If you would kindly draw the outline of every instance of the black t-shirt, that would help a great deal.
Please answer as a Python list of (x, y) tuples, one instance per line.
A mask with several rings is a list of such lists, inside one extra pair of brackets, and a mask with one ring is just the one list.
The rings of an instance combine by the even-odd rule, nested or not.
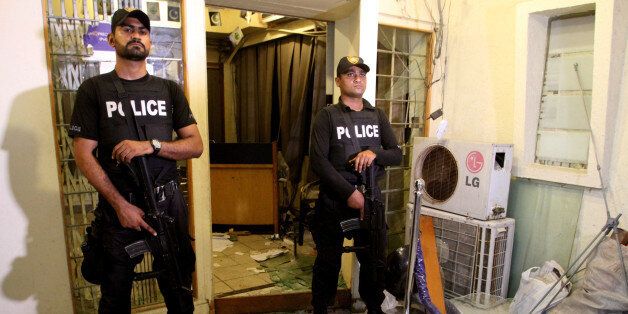
[[(69, 131), (70, 137), (80, 137), (98, 141), (97, 157), (102, 167), (118, 190), (123, 191), (131, 191), (137, 189), (127, 165), (119, 164), (110, 157), (115, 145), (126, 139), (137, 140), (138, 138), (132, 119), (128, 119), (124, 116), (132, 109), (142, 133), (141, 140), (157, 139), (161, 141), (171, 141), (173, 137), (173, 132), (186, 126), (196, 123), (182, 90), (175, 82), (150, 75), (132, 81), (120, 79), (128, 96), (123, 104), (114, 85), (112, 76), (116, 72), (112, 72), (91, 78), (82, 83), (77, 92), (75, 104)], [(176, 178), (176, 161), (149, 155), (148, 162), (155, 184), (161, 184)]]
[[(356, 188), (352, 185), (357, 182), (357, 175), (348, 165), (348, 160), (354, 156), (357, 152), (351, 137), (356, 137), (359, 146), (358, 150), (369, 149), (376, 154), (375, 164), (381, 167), (400, 164), (402, 155), (395, 134), (385, 114), (381, 109), (373, 107), (368, 101), (363, 100), (364, 107), (362, 111), (353, 111), (340, 101), (339, 104), (323, 108), (317, 115), (314, 122), (311, 136), (310, 159), (313, 171), (321, 178), (321, 188), (332, 193), (337, 200), (346, 200)], [(340, 110), (347, 112), (355, 126), (349, 126), (350, 122), (345, 120)]]

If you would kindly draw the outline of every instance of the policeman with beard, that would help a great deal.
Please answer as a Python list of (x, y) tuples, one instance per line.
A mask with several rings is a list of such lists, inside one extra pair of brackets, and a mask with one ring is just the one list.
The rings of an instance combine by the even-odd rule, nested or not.
[[(135, 173), (130, 165), (134, 157), (145, 156), (159, 202), (158, 206), (174, 218), (177, 231), (177, 250), (175, 254), (178, 259), (184, 286), (191, 288), (195, 259), (188, 232), (188, 210), (179, 188), (176, 161), (199, 157), (203, 150), (203, 144), (194, 118), (182, 90), (175, 82), (148, 75), (146, 61), (151, 47), (149, 18), (142, 10), (120, 9), (113, 14), (108, 42), (116, 51), (116, 63), (114, 71), (87, 79), (78, 89), (69, 132), (73, 139), (74, 153), (77, 166), (99, 193), (99, 202), (95, 212), (95, 217), (104, 249), (104, 273), (100, 279), (102, 295), (99, 306), (99, 313), (130, 313), (133, 270), (143, 257), (130, 258), (124, 246), (144, 238), (147, 232), (154, 236), (156, 232), (144, 219), (146, 204)], [(169, 312), (180, 313), (192, 313), (194, 309), (192, 294), (177, 295), (166, 279), (159, 275), (157, 280)], [(160, 269), (159, 260), (155, 259), (153, 268)], [(173, 140), (173, 130), (179, 136)]]
[[(400, 164), (402, 155), (392, 128), (386, 115), (381, 109), (373, 107), (363, 96), (366, 87), (368, 67), (360, 57), (348, 56), (341, 58), (337, 66), (336, 84), (340, 89), (341, 95), (337, 104), (322, 109), (316, 116), (311, 137), (310, 157), (312, 168), (320, 178), (320, 191), (312, 231), (317, 251), (317, 255), (313, 270), (312, 295), (312, 303), (315, 313), (327, 313), (327, 307), (334, 303), (340, 267), (344, 234), (339, 221), (357, 217), (363, 217), (365, 199), (363, 194), (356, 188), (362, 172), (369, 167), (374, 167), (378, 176), (383, 174), (385, 166)], [(372, 257), (368, 251), (356, 252), (360, 264), (359, 293), (367, 307), (368, 313), (382, 313), (381, 304), (384, 299), (384, 270), (375, 262), (385, 257)], [(381, 230), (378, 243), (373, 243), (365, 230), (353, 235), (355, 246), (377, 246), (385, 249), (387, 244), (386, 230)], [(372, 187), (377, 197), (381, 197), (379, 187)]]

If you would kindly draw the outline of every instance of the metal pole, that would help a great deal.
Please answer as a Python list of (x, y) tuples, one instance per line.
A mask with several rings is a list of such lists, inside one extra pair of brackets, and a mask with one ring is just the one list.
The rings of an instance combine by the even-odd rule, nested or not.
[(409, 258), (407, 270), (407, 278), (404, 305), (404, 313), (408, 314), (411, 306), (411, 296), (413, 288), (414, 276), (414, 269), (416, 261), (416, 256), (420, 227), (419, 229), (420, 220), (421, 198), (423, 194), (425, 183), (422, 179), (415, 180), (415, 196), (413, 212), (412, 227), (410, 246), (408, 254), (409, 254)]
[(545, 299), (554, 289), (555, 286), (561, 283), (561, 287), (556, 291), (546, 307), (542, 310), (548, 309), (547, 308), (565, 286), (567, 283), (562, 283), (562, 279), (566, 277), (569, 280), (580, 268), (583, 263), (584, 263), (597, 247), (604, 239), (617, 223), (622, 214), (620, 214), (615, 218), (609, 219), (604, 227), (584, 249), (567, 269), (563, 275), (558, 278), (558, 279), (535, 305), (531, 312), (533, 312)]

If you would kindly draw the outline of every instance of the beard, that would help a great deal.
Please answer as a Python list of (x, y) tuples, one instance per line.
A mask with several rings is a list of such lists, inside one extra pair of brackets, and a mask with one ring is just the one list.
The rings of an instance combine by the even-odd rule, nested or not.
[[(118, 46), (116, 49), (116, 53), (121, 57), (133, 61), (141, 61), (146, 59), (149, 54), (149, 52), (146, 48), (143, 43), (138, 40), (131, 40), (124, 46)], [(141, 47), (134, 45), (133, 44), (138, 43)]]

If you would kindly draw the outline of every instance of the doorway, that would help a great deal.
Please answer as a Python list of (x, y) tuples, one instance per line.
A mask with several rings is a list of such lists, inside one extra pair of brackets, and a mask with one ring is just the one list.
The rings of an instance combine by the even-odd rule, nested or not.
[[(295, 246), (303, 220), (302, 210), (310, 208), (304, 187), (313, 179), (308, 170), (307, 155), (309, 144), (310, 125), (316, 112), (326, 105), (325, 81), (326, 75), (326, 23), (280, 15), (208, 6), (206, 11), (209, 20), (207, 35), (208, 83), (209, 114), (210, 130), (210, 175), (212, 182), (212, 209), (214, 304), (217, 312), (242, 311), (268, 312), (304, 309), (310, 304), (311, 272), (316, 254), (311, 236), (305, 227), (301, 244)], [(345, 283), (341, 281), (339, 295), (343, 305), (349, 306), (350, 296)]]

